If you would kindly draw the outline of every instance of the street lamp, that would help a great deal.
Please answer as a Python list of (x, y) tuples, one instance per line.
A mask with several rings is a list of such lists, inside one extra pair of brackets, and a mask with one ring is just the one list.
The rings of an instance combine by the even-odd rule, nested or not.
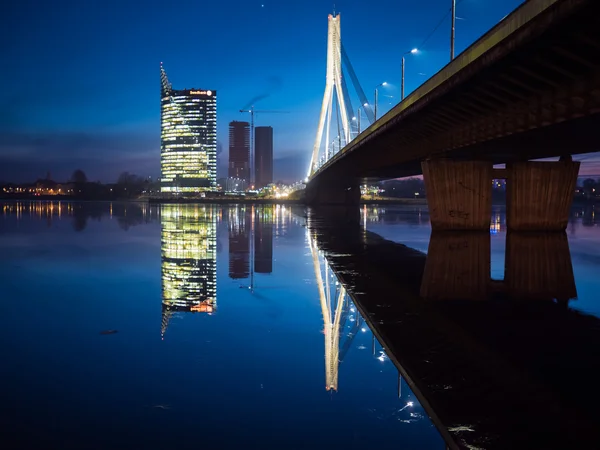
[(387, 82), (383, 82), (381, 83), (375, 87), (374, 102), (374, 119), (377, 120), (378, 96), (378, 88), (382, 86), (386, 86), (387, 84)]
[(415, 54), (419, 51), (418, 50), (417, 48), (413, 48), (413, 49), (403, 54), (401, 60), (401, 101), (404, 100), (404, 96), (405, 76), (405, 57), (410, 54)]
[(357, 109), (357, 113), (356, 117), (352, 117), (354, 118), (352, 119), (357, 121), (357, 135), (360, 134), (361, 130), (361, 108), (365, 107), (365, 108), (369, 105), (368, 103), (364, 103), (364, 104), (358, 107)]

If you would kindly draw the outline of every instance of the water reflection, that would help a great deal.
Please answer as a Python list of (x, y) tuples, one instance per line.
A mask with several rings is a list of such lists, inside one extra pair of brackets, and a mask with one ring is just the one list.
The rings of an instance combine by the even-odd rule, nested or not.
[[(452, 448), (517, 448), (525, 442), (532, 448), (578, 448), (585, 437), (594, 436), (598, 415), (594, 407), (600, 397), (596, 381), (600, 368), (592, 356), (600, 343), (598, 319), (564, 306), (564, 300), (576, 296), (573, 273), (578, 277), (579, 307), (585, 297), (596, 300), (598, 258), (592, 228), (582, 223), (588, 212), (576, 219), (576, 236), (570, 228), (572, 263), (566, 235), (505, 235), (503, 210), (494, 214), (489, 234), (431, 234), (425, 208), (366, 207), (345, 216), (342, 221), (280, 206), (143, 205), (111, 203), (22, 203), (2, 204), (0, 264), (9, 276), (3, 285), (6, 298), (27, 300), (2, 303), (6, 323), (0, 334), (6, 367), (27, 367), (22, 371), (0, 371), (0, 382), (15, 387), (9, 399), (36, 428), (56, 437), (53, 419), (68, 431), (70, 422), (85, 435), (89, 422), (107, 428), (106, 418), (124, 423), (141, 442), (128, 442), (128, 448), (154, 447), (147, 429), (178, 429), (177, 438), (196, 443), (198, 419), (203, 422), (207, 447), (240, 448), (259, 435), (283, 448), (308, 448), (318, 442), (329, 448), (391, 448), (402, 440), (403, 447), (415, 449), (444, 448), (432, 422)], [(490, 262), (502, 250), (503, 280), (490, 280)], [(365, 225), (396, 236), (409, 246), (391, 242), (364, 229)], [(329, 443), (318, 440), (332, 430), (350, 428), (353, 432), (336, 434)], [(217, 238), (230, 243), (228, 252), (217, 254)], [(162, 329), (163, 341), (158, 336), (158, 303), (162, 305)], [(214, 389), (189, 389), (202, 378)], [(113, 336), (99, 336), (99, 330), (119, 329)], [(161, 442), (161, 449), (171, 446), (172, 433)], [(223, 426), (235, 428), (237, 433), (222, 433)], [(52, 384), (50, 388), (33, 380), (41, 378)], [(306, 439), (294, 447), (290, 439)], [(169, 405), (167, 412), (151, 405)], [(18, 377), (31, 373), (26, 383)], [(103, 441), (103, 448), (118, 448)], [(241, 282), (252, 289), (239, 289)]]
[(316, 247), (316, 243), (309, 237), (309, 244), (311, 252), (324, 324), (323, 331), (324, 336), (325, 360), (325, 382), (326, 390), (338, 391), (338, 373), (340, 360), (341, 360), (339, 351), (340, 331), (344, 326), (348, 316), (349, 306), (345, 288), (340, 284), (330, 270), (326, 260), (324, 261), (323, 268), (319, 257), (319, 252)]
[[(409, 381), (415, 393), (449, 445), (463, 448), (583, 448), (582, 443), (598, 442), (597, 413), (588, 398), (600, 399), (600, 390), (593, 381), (600, 373), (600, 363), (589, 357), (600, 344), (598, 318), (565, 307), (567, 300), (577, 297), (566, 233), (507, 235), (504, 280), (491, 280), (491, 240), (498, 239), (493, 225), (488, 233), (431, 233), (427, 254), (384, 239), (364, 229), (364, 215), (353, 222), (345, 211), (311, 211), (309, 224), (311, 231), (346, 291), (351, 292), (353, 300), (399, 370)], [(589, 381), (580, 390), (583, 376)], [(582, 391), (579, 395), (573, 393), (573, 388)]]
[(490, 291), (490, 264), (491, 260), (490, 245), (490, 237), (488, 233), (433, 232), (430, 238), (428, 251), (423, 276), (420, 293), (424, 298), (435, 299), (469, 299), (474, 300), (487, 298)]
[(534, 235), (518, 233), (508, 233), (506, 247), (505, 277), (504, 283), (509, 297), (530, 300), (556, 300), (560, 302), (566, 302), (577, 297), (577, 293), (568, 240), (566, 233), (538, 233)]
[(70, 220), (74, 231), (81, 232), (85, 230), (90, 220), (100, 222), (105, 215), (111, 219), (116, 218), (120, 228), (127, 232), (131, 227), (158, 220), (158, 208), (152, 207), (145, 203), (107, 202), (98, 202), (30, 201), (18, 201), (2, 203), (2, 212), (4, 217), (13, 216), (18, 220), (27, 219), (44, 219), (48, 227), (52, 226), (54, 221), (63, 220)]
[(161, 270), (162, 292), (162, 316), (161, 337), (165, 334), (172, 315), (176, 312), (198, 312), (211, 314), (215, 311), (217, 294), (216, 259), (217, 212), (215, 206), (183, 205), (162, 205), (160, 214), (161, 230)]
[(490, 237), (488, 233), (457, 232), (432, 232), (430, 239), (420, 291), (421, 296), (428, 299), (446, 300), (451, 299), (486, 300), (492, 295), (505, 294), (510, 298), (531, 300), (538, 299), (566, 302), (577, 297), (569, 247), (566, 233), (508, 233), (506, 240), (505, 273), (504, 280), (492, 280), (490, 275), (491, 269)]
[(252, 206), (240, 205), (229, 207), (227, 212), (229, 233), (229, 277), (233, 279), (244, 279), (249, 277), (250, 273), (250, 238), (251, 214)]
[(254, 214), (254, 259), (254, 272), (261, 274), (270, 274), (273, 270), (273, 249), (274, 205), (262, 205)]

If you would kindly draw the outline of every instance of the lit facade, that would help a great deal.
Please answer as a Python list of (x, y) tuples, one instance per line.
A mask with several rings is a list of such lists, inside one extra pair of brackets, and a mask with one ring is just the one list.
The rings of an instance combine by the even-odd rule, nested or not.
[(166, 77), (166, 73), (161, 65), (161, 192), (191, 192), (212, 191), (216, 190), (217, 154), (217, 121), (216, 117), (217, 101), (216, 91), (197, 89), (174, 90)]
[(216, 307), (216, 251), (217, 213), (214, 207), (193, 205), (161, 205), (161, 268), (163, 319), (162, 333), (164, 334), (170, 315), (176, 311), (213, 313)]
[(265, 187), (273, 182), (273, 128), (269, 126), (255, 127), (255, 171), (256, 189), (264, 188)]

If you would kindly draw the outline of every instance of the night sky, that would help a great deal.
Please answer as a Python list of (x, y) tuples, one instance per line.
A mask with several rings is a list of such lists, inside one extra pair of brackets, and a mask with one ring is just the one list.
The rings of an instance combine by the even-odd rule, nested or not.
[[(175, 89), (193, 88), (218, 90), (218, 139), (224, 150), (220, 156), (219, 177), (227, 163), (228, 123), (232, 120), (249, 120), (248, 115), (237, 112), (256, 96), (267, 96), (255, 104), (257, 109), (286, 110), (289, 114), (256, 115), (256, 124), (274, 126), (275, 179), (296, 180), (303, 177), (310, 159), (325, 84), (327, 16), (334, 9), (332, 0), (248, 0), (204, 1), (58, 0), (54, 2), (19, 0), (2, 7), (0, 18), (2, 66), (0, 76), (0, 180), (23, 181), (44, 177), (49, 170), (55, 180), (66, 180), (76, 167), (83, 169), (91, 180), (113, 182), (123, 170), (154, 178), (160, 174), (160, 134), (159, 65), (162, 60)], [(341, 13), (342, 40), (367, 96), (373, 97), (373, 87), (386, 80), (390, 85), (380, 90), (380, 110), (386, 110), (399, 101), (400, 55), (416, 46), (423, 50), (406, 58), (406, 92), (411, 91), (449, 62), (449, 14), (436, 32), (422, 45), (450, 8), (450, 0), (335, 0), (335, 9)], [(457, 54), (522, 2), (518, 0), (460, 0), (457, 9)]]

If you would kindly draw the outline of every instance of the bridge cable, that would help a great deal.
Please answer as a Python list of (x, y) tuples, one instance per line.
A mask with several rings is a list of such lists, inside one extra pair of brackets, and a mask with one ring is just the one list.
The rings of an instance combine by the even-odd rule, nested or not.
[(347, 69), (357, 94), (362, 105), (368, 105), (364, 107), (367, 118), (371, 125), (374, 121), (374, 111), (363, 90), (358, 79), (351, 63), (342, 43), (341, 48), (342, 56), (342, 60)]
[[(451, 13), (453, 8), (449, 8), (447, 12), (438, 23), (430, 33), (417, 48), (420, 49), (424, 48), (426, 44), (436, 32)], [(457, 7), (464, 0), (458, 0), (456, 3)]]
[[(336, 96), (336, 109), (335, 107), (336, 113), (336, 117), (338, 136), (337, 134), (338, 142), (338, 152), (341, 148), (341, 139), (340, 118), (340, 105), (339, 100)], [(334, 146), (332, 146), (332, 151), (334, 148)]]
[[(345, 77), (342, 77), (342, 89), (345, 103), (346, 107), (347, 120), (350, 125), (351, 132), (353, 127), (357, 130), (357, 123), (351, 119), (354, 117), (354, 111), (351, 100)], [(352, 140), (352, 134), (350, 134), (349, 139)]]

